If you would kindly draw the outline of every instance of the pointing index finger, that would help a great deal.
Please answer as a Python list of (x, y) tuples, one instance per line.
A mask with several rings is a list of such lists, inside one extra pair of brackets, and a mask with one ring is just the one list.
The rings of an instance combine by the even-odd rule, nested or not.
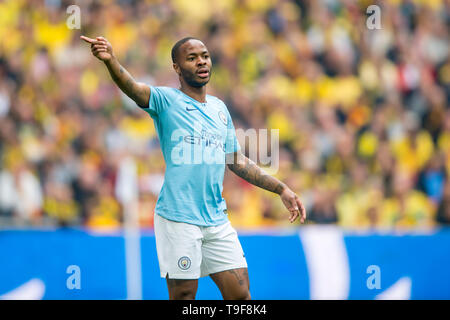
[(92, 39), (88, 37), (84, 36), (80, 36), (81, 39), (88, 43), (89, 43), (93, 44), (97, 42), (95, 39)]

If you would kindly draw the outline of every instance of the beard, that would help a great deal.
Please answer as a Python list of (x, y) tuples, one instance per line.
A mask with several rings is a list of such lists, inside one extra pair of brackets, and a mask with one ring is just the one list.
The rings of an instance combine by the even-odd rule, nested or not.
[(209, 71), (209, 75), (207, 78), (203, 79), (199, 79), (196, 74), (186, 70), (187, 69), (181, 69), (181, 75), (184, 80), (189, 86), (194, 87), (202, 87), (206, 85), (209, 81), (211, 76), (211, 68)]

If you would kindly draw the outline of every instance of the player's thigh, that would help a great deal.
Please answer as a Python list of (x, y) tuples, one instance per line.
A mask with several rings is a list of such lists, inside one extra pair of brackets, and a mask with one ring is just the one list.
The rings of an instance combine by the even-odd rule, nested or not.
[(197, 226), (184, 223), (180, 223), (168, 220), (156, 214), (155, 215), (155, 235), (157, 251), (161, 277), (170, 279), (189, 280), (198, 279), (200, 276), (200, 268), (202, 260), (202, 235)]
[(204, 232), (205, 240), (203, 243), (202, 250), (203, 259), (202, 262), (202, 275), (209, 274), (220, 290), (224, 299), (250, 299), (249, 286), (249, 282), (247, 264), (243, 250), (237, 235), (236, 230), (228, 223), (217, 227), (211, 228)]
[(196, 294), (198, 286), (198, 279), (170, 279), (168, 274), (166, 280), (169, 293), (169, 300), (191, 300), (195, 299)]
[(201, 274), (204, 276), (228, 270), (243, 268), (247, 268), (247, 264), (244, 252), (239, 240), (236, 230), (232, 227), (230, 223), (228, 223), (216, 227), (208, 228), (203, 231), (204, 238), (202, 246), (202, 255)]
[(250, 287), (248, 273), (248, 268), (238, 268), (214, 273), (209, 275), (216, 284), (221, 292), (224, 299), (227, 300), (250, 300), (251, 298), (249, 289)]

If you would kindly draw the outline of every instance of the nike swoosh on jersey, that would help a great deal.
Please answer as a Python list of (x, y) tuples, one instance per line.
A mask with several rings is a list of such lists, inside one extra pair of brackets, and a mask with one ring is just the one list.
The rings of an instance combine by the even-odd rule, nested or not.
[(195, 108), (190, 109), (187, 107), (186, 106), (186, 111), (195, 111), (199, 109)]

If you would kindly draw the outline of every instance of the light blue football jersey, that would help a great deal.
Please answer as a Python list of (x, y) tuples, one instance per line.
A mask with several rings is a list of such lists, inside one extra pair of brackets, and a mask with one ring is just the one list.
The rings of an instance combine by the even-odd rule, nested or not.
[(216, 226), (227, 222), (226, 203), (222, 195), (225, 166), (225, 154), (240, 150), (231, 117), (225, 104), (219, 99), (213, 96), (206, 95), (206, 103), (201, 103), (175, 88), (150, 86), (151, 92), (148, 108), (142, 109), (150, 114), (154, 121), (166, 165), (164, 182), (156, 204), (155, 213), (169, 220), (188, 223), (201, 226)]

